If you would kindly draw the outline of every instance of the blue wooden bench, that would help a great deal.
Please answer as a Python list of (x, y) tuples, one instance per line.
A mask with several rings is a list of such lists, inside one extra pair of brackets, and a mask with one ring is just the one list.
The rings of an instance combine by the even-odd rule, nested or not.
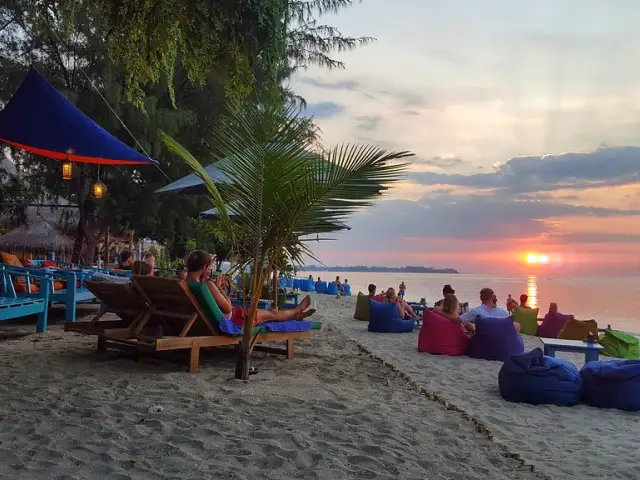
[(555, 357), (555, 352), (560, 351), (581, 353), (585, 353), (585, 364), (592, 361), (598, 361), (599, 357), (599, 351), (605, 348), (597, 343), (591, 343), (583, 341), (558, 339), (556, 338), (540, 338), (541, 341), (544, 347), (544, 355), (552, 357)]
[(2, 295), (0, 298), (0, 321), (25, 317), (33, 315), (37, 315), (36, 332), (41, 333), (45, 332), (47, 328), (48, 316), (49, 295), (51, 290), (51, 280), (48, 278), (39, 278), (39, 282), (42, 289), (36, 294), (29, 294), (26, 296), (21, 296), (15, 291), (14, 282), (20, 276), (27, 286), (27, 291), (31, 290), (31, 286), (37, 277), (28, 273), (22, 272), (15, 272), (2, 269), (0, 276), (2, 279)]

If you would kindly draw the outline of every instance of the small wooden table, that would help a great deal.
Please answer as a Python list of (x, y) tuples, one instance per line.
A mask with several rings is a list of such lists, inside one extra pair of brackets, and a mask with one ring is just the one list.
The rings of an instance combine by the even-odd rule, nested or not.
[(598, 361), (599, 357), (599, 352), (605, 348), (597, 343), (591, 343), (583, 341), (569, 340), (550, 338), (540, 338), (544, 347), (544, 355), (554, 357), (556, 351), (575, 352), (585, 354), (585, 364), (592, 361)]

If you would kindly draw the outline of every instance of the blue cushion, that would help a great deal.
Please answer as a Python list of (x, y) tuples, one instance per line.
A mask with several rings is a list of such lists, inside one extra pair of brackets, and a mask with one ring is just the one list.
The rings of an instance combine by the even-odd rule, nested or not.
[(640, 360), (620, 360), (607, 360), (587, 363), (580, 371), (583, 381), (583, 401), (592, 406), (602, 408), (614, 408), (631, 411), (640, 411)]
[(318, 281), (315, 285), (315, 289), (317, 293), (325, 293), (327, 287), (327, 283), (322, 281)]
[(286, 287), (289, 288), (293, 288), (294, 284), (294, 279), (292, 278), (287, 278), (286, 281)]
[(286, 332), (303, 331), (307, 331), (312, 329), (312, 322), (304, 320), (305, 321), (289, 320), (291, 321), (273, 322), (268, 322), (260, 324), (264, 327), (269, 331), (274, 332)]
[(473, 358), (492, 360), (506, 361), (510, 356), (524, 353), (524, 342), (521, 336), (517, 332), (515, 328), (513, 318), (510, 316), (505, 318), (484, 318), (478, 317), (475, 322), (476, 332), (470, 343), (467, 355)]
[(343, 286), (344, 292), (346, 296), (351, 296), (351, 285), (349, 284), (343, 284)]
[(338, 291), (337, 286), (335, 282), (332, 282), (327, 285), (325, 292), (325, 293), (331, 295), (337, 295)]
[(539, 347), (530, 352), (511, 356), (507, 359), (501, 368), (498, 380), (501, 395), (506, 401), (534, 404), (553, 404), (563, 406), (577, 405), (581, 399), (582, 379), (578, 370), (573, 364), (567, 361), (545, 356)]
[(397, 307), (395, 303), (384, 303), (371, 300), (370, 314), (368, 328), (369, 332), (386, 333), (401, 333), (412, 332), (414, 328), (414, 319), (405, 320), (401, 319)]

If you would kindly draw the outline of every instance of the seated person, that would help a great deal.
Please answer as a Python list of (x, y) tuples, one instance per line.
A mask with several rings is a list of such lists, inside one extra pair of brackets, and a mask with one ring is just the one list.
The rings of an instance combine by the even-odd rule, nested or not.
[(372, 284), (369, 284), (368, 287), (368, 296), (370, 299), (374, 299), (375, 296), (376, 298), (376, 285)]
[(470, 322), (463, 322), (460, 317), (459, 313), (461, 309), (460, 303), (454, 294), (446, 294), (441, 306), (436, 308), (435, 311), (448, 319), (453, 323), (463, 325), (466, 331), (473, 333), (475, 330), (475, 326)]
[(133, 262), (133, 258), (131, 253), (127, 251), (123, 252), (122, 252), (120, 256), (120, 260), (117, 267), (120, 270), (131, 270), (131, 269)]
[(523, 293), (523, 294), (520, 295), (520, 305), (519, 305), (521, 308), (530, 309), (532, 308), (527, 305), (528, 299), (528, 295)]
[(511, 294), (509, 294), (507, 299), (506, 306), (509, 313), (512, 313), (517, 305), (517, 302), (513, 299)]
[(153, 276), (153, 271), (151, 266), (146, 262), (140, 261), (138, 260), (133, 263), (131, 268), (132, 274), (136, 275), (149, 276)]
[[(211, 279), (211, 268), (212, 256), (204, 251), (198, 250), (191, 253), (187, 261), (187, 272), (186, 281), (206, 283), (214, 300), (225, 317), (237, 325), (243, 325), (245, 316), (250, 312), (241, 307), (232, 306), (230, 299), (223, 292), (227, 289), (228, 283), (227, 277), (223, 275), (217, 277), (214, 283)], [(256, 318), (254, 324), (295, 320), (303, 320), (314, 314), (315, 310), (309, 308), (311, 302), (310, 297), (306, 296), (296, 309), (274, 310), (257, 310)]]
[(336, 276), (335, 283), (337, 287), (339, 295), (340, 294), (344, 294), (344, 288), (340, 280), (340, 276)]
[(492, 289), (488, 288), (483, 288), (480, 292), (480, 297), (481, 305), (477, 307), (472, 308), (460, 317), (463, 322), (474, 321), (476, 317), (491, 318), (504, 318), (510, 315), (508, 311), (502, 308), (497, 306), (497, 299)]
[(434, 306), (437, 307), (441, 307), (444, 301), (444, 299), (447, 295), (451, 294), (455, 295), (455, 290), (453, 289), (451, 285), (447, 284), (443, 286), (442, 292), (443, 298), (437, 301)]
[[(474, 320), (478, 317), (485, 318), (505, 318), (510, 316), (510, 313), (506, 310), (497, 306), (497, 297), (491, 288), (483, 288), (480, 292), (481, 305), (472, 309), (460, 316), (461, 322), (470, 322)], [(520, 324), (514, 321), (514, 325), (518, 333), (520, 330)]]
[(401, 320), (402, 319), (416, 318), (416, 316), (411, 306), (407, 304), (407, 302), (399, 298), (396, 293), (395, 289), (390, 287), (386, 292), (385, 297), (385, 303), (396, 303)]

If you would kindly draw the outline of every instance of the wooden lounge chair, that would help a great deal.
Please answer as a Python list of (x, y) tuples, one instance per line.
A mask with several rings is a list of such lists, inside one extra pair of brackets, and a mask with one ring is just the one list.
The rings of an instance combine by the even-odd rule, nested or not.
[[(188, 284), (183, 281), (155, 277), (133, 276), (132, 282), (150, 307), (150, 318), (162, 318), (162, 332), (155, 330), (156, 334), (140, 334), (126, 338), (118, 331), (118, 335), (112, 335), (108, 329), (99, 334), (104, 348), (120, 348), (125, 350), (133, 348), (137, 353), (169, 351), (186, 349), (190, 351), (188, 373), (196, 373), (198, 369), (200, 349), (206, 347), (235, 346), (241, 342), (241, 335), (231, 335), (223, 333), (219, 328), (221, 317), (219, 309), (211, 308), (213, 299), (207, 289), (211, 302), (199, 302)], [(283, 332), (267, 332), (263, 326), (254, 327), (252, 347), (258, 342), (286, 342), (286, 349), (278, 349), (258, 346), (257, 349), (285, 355), (291, 360), (294, 356), (293, 342), (297, 339), (306, 339), (311, 337), (311, 331)], [(203, 290), (198, 290), (198, 284), (192, 284), (193, 289), (198, 291), (198, 296), (203, 296)], [(144, 332), (145, 320), (138, 324), (139, 329)]]
[[(65, 331), (71, 331), (91, 335), (100, 335), (107, 331), (112, 336), (119, 335), (133, 338), (142, 333), (143, 327), (147, 324), (150, 314), (150, 307), (132, 283), (125, 284), (94, 281), (86, 281), (84, 285), (96, 298), (102, 304), (100, 312), (89, 322), (65, 323)], [(105, 314), (115, 314), (121, 320), (101, 320)], [(102, 350), (100, 343), (98, 349)]]

